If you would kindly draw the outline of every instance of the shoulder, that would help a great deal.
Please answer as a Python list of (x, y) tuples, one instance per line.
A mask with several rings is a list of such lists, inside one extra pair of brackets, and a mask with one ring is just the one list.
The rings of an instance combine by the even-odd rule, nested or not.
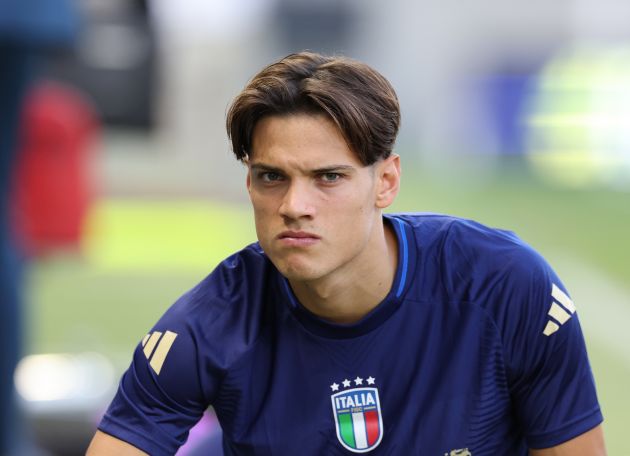
[(474, 220), (454, 216), (432, 213), (402, 213), (391, 215), (404, 222), (410, 227), (421, 242), (421, 246), (432, 248), (437, 247), (445, 249), (444, 253), (449, 253), (449, 249), (457, 248), (468, 249), (489, 249), (511, 247), (521, 248), (525, 247), (530, 248), (512, 231), (488, 226)]
[(545, 342), (541, 347), (551, 347), (569, 333), (580, 333), (577, 318), (572, 318), (576, 310), (568, 292), (554, 270), (542, 255), (511, 231), (489, 227), (476, 221), (444, 216), (429, 216), (430, 229), (415, 230), (422, 236), (430, 233), (424, 243), (426, 251), (424, 255), (434, 258), (435, 280), (441, 284), (442, 298), (448, 302), (477, 307), (491, 321), (503, 342), (505, 350), (512, 352), (507, 359), (521, 358), (519, 354), (532, 347), (533, 342)]
[[(172, 325), (197, 339), (210, 341), (214, 338), (230, 339), (235, 338), (255, 338), (255, 331), (260, 328), (255, 324), (263, 319), (265, 301), (264, 296), (267, 290), (270, 276), (275, 270), (257, 243), (250, 245), (221, 262), (212, 272), (197, 285), (180, 297), (163, 316), (156, 326)], [(254, 332), (245, 334), (244, 331)]]
[(508, 384), (515, 414), (531, 447), (550, 447), (571, 439), (602, 421), (590, 367), (575, 305), (556, 273), (541, 255), (512, 232), (486, 226), (475, 221), (435, 215), (414, 215), (403, 217), (415, 232), (425, 274), (431, 274), (431, 282), (435, 284), (431, 297), (439, 304), (448, 301), (454, 307), (473, 307), (479, 317), (478, 324), (489, 329), (500, 345), (500, 364)]
[(518, 236), (511, 231), (488, 226), (474, 220), (448, 215), (432, 213), (401, 213), (399, 214), (391, 214), (391, 217), (402, 221), (411, 229), (418, 240), (420, 248), (433, 250), (437, 248), (448, 254), (454, 249), (473, 250), (504, 248), (510, 247), (519, 249), (524, 247), (529, 248)]
[(547, 316), (550, 304), (555, 295), (568, 302), (568, 293), (548, 262), (535, 250), (511, 231), (490, 227), (472, 220), (435, 214), (406, 214), (398, 216), (413, 231), (417, 246), (419, 259), (416, 274), (422, 278), (423, 290), (418, 291), (424, 298), (436, 302), (448, 302), (462, 306), (474, 306), (491, 321), (493, 326), (506, 337), (513, 331), (523, 327), (523, 322), (527, 322), (534, 332), (542, 334), (548, 322)]
[(549, 266), (544, 258), (528, 244), (511, 231), (489, 227), (471, 220), (459, 220), (452, 223), (444, 242), (441, 254), (445, 271), (449, 272), (449, 289), (458, 295), (464, 292), (461, 287), (463, 281), (457, 279), (466, 273), (471, 280), (466, 285), (469, 300), (487, 299), (485, 294), (501, 284), (512, 286), (524, 286), (542, 279), (548, 274)]
[(439, 281), (450, 299), (470, 302), (487, 300), (489, 292), (495, 291), (499, 284), (509, 284), (513, 286), (542, 278), (547, 275), (550, 269), (544, 258), (535, 250), (511, 231), (491, 227), (472, 220), (445, 215), (421, 213), (422, 214), (404, 214), (397, 216), (410, 226), (414, 233), (418, 247), (422, 252), (425, 262), (430, 260), (435, 275), (433, 279)]
[(131, 365), (121, 380), (118, 392), (101, 423), (100, 429), (123, 440), (131, 442), (151, 454), (174, 454), (177, 447), (184, 443), (189, 428), (195, 424), (209, 405), (213, 403), (220, 391), (223, 379), (230, 366), (253, 346), (266, 328), (266, 282), (273, 269), (258, 245), (254, 244), (229, 257), (215, 268), (211, 274), (175, 302), (143, 338), (136, 348)]
[(255, 304), (252, 300), (247, 298), (252, 296), (251, 291), (256, 290), (264, 286), (264, 279), (272, 267), (259, 245), (255, 243), (233, 254), (217, 265), (213, 271), (199, 283), (183, 295), (173, 306), (169, 312), (180, 318), (190, 317), (197, 318), (203, 318), (208, 322), (214, 320), (222, 313), (230, 310), (237, 306)]
[[(172, 391), (179, 391), (184, 398), (188, 396), (188, 392), (182, 391), (182, 372), (195, 372), (187, 378), (196, 383), (192, 389), (205, 389), (203, 396), (210, 400), (216, 391), (217, 382), (235, 361), (251, 348), (268, 325), (270, 309), (266, 298), (269, 276), (274, 269), (257, 244), (253, 244), (231, 256), (218, 265), (213, 272), (174, 303), (151, 329), (137, 348), (134, 362), (141, 365), (148, 364), (154, 372), (150, 375), (159, 375), (161, 383), (173, 385)], [(157, 351), (164, 343), (168, 344), (169, 356), (155, 359)], [(207, 375), (213, 376), (201, 382), (194, 380)], [(211, 392), (206, 388), (212, 384)]]

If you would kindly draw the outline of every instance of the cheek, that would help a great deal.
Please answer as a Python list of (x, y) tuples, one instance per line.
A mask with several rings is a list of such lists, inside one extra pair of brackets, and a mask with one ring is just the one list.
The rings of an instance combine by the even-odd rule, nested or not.
[(255, 224), (257, 232), (259, 239), (263, 236), (270, 231), (270, 226), (272, 222), (272, 218), (267, 211), (263, 208), (258, 207), (254, 209), (254, 216)]
[(322, 207), (324, 211), (319, 213), (326, 216), (321, 219), (325, 219), (328, 227), (335, 235), (340, 249), (344, 250), (349, 249), (353, 250), (357, 245), (361, 245), (365, 243), (365, 239), (369, 236), (371, 230), (374, 213), (374, 208), (366, 198), (359, 199), (355, 194), (343, 199), (337, 199)]
[(353, 186), (346, 189), (343, 193), (343, 197), (347, 202), (350, 205), (365, 212), (375, 205), (375, 183), (370, 177), (362, 176), (355, 182)]
[(274, 211), (276, 204), (274, 199), (267, 195), (261, 195), (259, 192), (253, 191), (250, 194), (250, 199), (254, 212), (256, 218), (266, 217)]
[(269, 210), (263, 199), (259, 198), (252, 194), (250, 199), (251, 199), (255, 224), (259, 239), (261, 234), (264, 234), (264, 226), (268, 223), (269, 215)]
[(277, 199), (273, 198), (268, 195), (263, 196), (252, 191), (251, 198), (256, 232), (257, 238), (263, 248), (267, 251), (271, 248), (271, 244), (279, 229), (281, 219), (278, 214), (278, 206)]
[(347, 191), (337, 196), (334, 201), (330, 201), (330, 207), (336, 206), (341, 208), (346, 218), (362, 218), (372, 214), (375, 208), (373, 199), (370, 194), (363, 188)]
[(376, 208), (374, 199), (372, 193), (365, 187), (348, 195), (344, 202), (344, 215), (345, 220), (341, 224), (345, 235), (352, 244), (360, 244), (364, 243), (366, 238), (370, 236), (374, 220), (376, 220), (375, 216), (381, 213)]

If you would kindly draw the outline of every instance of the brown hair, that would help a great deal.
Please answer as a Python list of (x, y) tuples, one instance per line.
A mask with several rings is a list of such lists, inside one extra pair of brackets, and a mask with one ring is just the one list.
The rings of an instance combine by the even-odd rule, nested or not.
[(399, 127), (400, 113), (397, 96), (391, 84), (379, 73), (364, 63), (344, 57), (331, 57), (309, 52), (302, 52), (290, 55), (266, 67), (254, 77), (234, 100), (228, 111), (226, 123), (228, 137), (232, 144), (232, 149), (238, 160), (245, 160), (251, 153), (252, 135), (257, 122), (267, 115), (288, 115), (301, 113), (326, 115), (336, 124), (350, 147), (365, 166), (391, 155)]

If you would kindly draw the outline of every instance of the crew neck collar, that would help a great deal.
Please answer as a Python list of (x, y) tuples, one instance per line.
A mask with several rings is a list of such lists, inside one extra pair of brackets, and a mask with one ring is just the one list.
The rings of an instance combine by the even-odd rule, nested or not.
[(393, 228), (397, 239), (398, 251), (397, 270), (390, 290), (384, 299), (366, 315), (357, 322), (350, 324), (341, 324), (328, 321), (317, 316), (303, 306), (294, 294), (288, 281), (278, 272), (278, 280), (279, 290), (283, 303), (297, 320), (309, 331), (323, 337), (341, 339), (357, 337), (367, 333), (378, 327), (394, 313), (399, 307), (409, 286), (412, 273), (415, 268), (416, 245), (411, 227), (402, 219), (395, 215), (385, 214), (383, 218), (385, 223)]

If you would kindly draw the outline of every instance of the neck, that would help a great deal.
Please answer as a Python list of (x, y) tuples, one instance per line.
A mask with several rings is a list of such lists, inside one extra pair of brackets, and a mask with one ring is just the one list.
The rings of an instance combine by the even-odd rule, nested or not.
[(381, 223), (371, 243), (365, 250), (366, 254), (356, 258), (331, 274), (313, 281), (304, 282), (290, 281), (291, 286), (296, 296), (302, 305), (317, 316), (336, 323), (353, 323), (359, 320), (377, 306), (388, 294), (392, 286), (396, 272), (398, 256), (397, 238), (392, 227)]

